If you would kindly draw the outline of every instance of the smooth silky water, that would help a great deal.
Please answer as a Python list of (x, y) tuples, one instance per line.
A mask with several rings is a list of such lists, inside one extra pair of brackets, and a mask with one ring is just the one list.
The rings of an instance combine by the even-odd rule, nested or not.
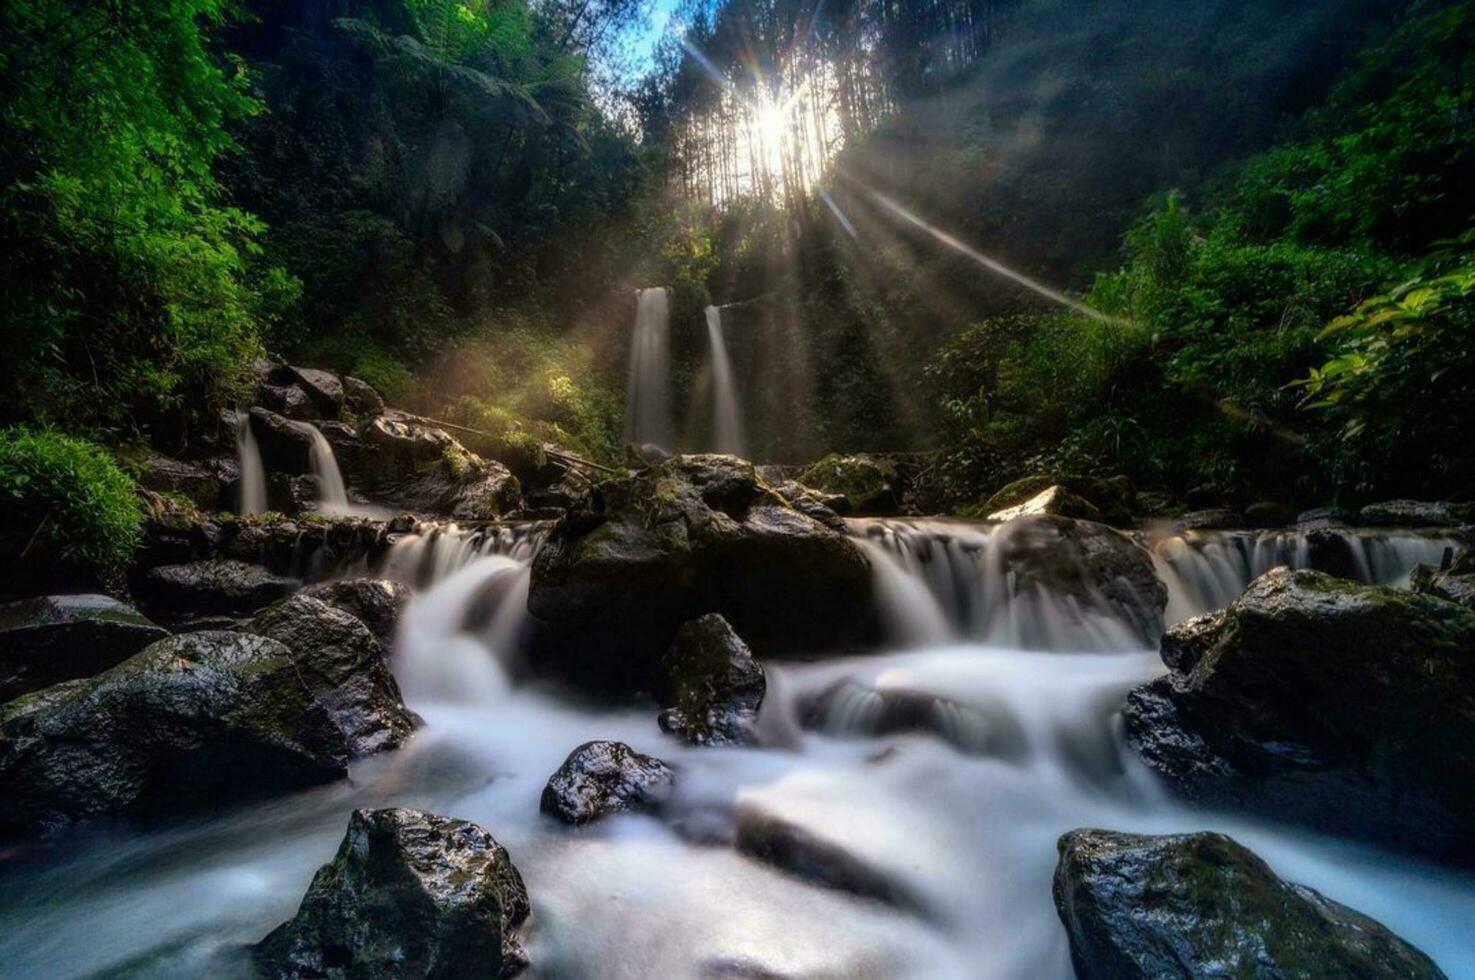
[[(229, 976), (231, 951), (291, 917), (316, 868), (333, 855), (353, 807), (414, 806), (482, 823), (507, 847), (529, 886), (534, 910), (528, 940), (533, 977), (582, 978), (1070, 978), (1067, 942), (1050, 897), (1056, 838), (1077, 826), (1157, 833), (1211, 829), (1231, 833), (1278, 871), (1370, 915), (1428, 953), (1451, 977), (1475, 977), (1475, 880), (1376, 849), (1238, 817), (1193, 811), (1168, 798), (1122, 743), (1119, 709), (1128, 690), (1164, 670), (1154, 651), (1121, 649), (1122, 635), (1076, 610), (1033, 605), (989, 610), (988, 528), (899, 521), (857, 532), (868, 540), (899, 649), (888, 654), (768, 667), (769, 692), (759, 725), (771, 749), (689, 749), (658, 732), (654, 710), (596, 710), (521, 681), (515, 651), (524, 616), (529, 561), (542, 530), (426, 528), (396, 545), (387, 572), (425, 585), (403, 620), (395, 666), (407, 700), (427, 722), (405, 749), (355, 764), (350, 781), (147, 835), (100, 829), (35, 858), (12, 852), (0, 882), (0, 976)], [(620, 739), (681, 768), (679, 792), (665, 817), (622, 816), (576, 831), (540, 815), (537, 802), (546, 779), (573, 747), (592, 738)], [(737, 853), (728, 842), (738, 819), (778, 816), (846, 849), (916, 898), (906, 911), (806, 883)], [(934, 695), (939, 733), (878, 737), (867, 733), (867, 700), (890, 689)], [(1201, 603), (1199, 573), (1221, 582), (1241, 549), (1217, 538), (1221, 551), (1188, 544), (1209, 566), (1169, 561), (1174, 599), (1183, 610)], [(859, 694), (830, 700), (828, 712), (802, 730), (799, 706), (844, 681)], [(1406, 562), (1436, 548), (1437, 534), (1398, 538)], [(951, 564), (912, 562), (914, 546), (939, 551)], [(1009, 732), (1006, 752), (968, 735)], [(1066, 623), (1029, 623), (1038, 616), (1064, 616)]]

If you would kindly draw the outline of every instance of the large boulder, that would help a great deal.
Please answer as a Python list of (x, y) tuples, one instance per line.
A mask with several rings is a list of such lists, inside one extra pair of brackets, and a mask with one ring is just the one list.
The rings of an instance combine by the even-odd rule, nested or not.
[(104, 595), (64, 595), (41, 597), (0, 605), (0, 703), (65, 680), (89, 676), (115, 666), (169, 633), (123, 602)]
[(345, 375), (342, 380), (346, 406), (356, 415), (366, 417), (377, 415), (385, 411), (385, 402), (379, 392), (369, 384), (357, 378)]
[(285, 980), (332, 977), (359, 980), (422, 980), (466, 977), (507, 978), (525, 969), (528, 961), (517, 931), (531, 913), (527, 889), (506, 850), (480, 825), (410, 809), (355, 810), (336, 856), (316, 873), (295, 917), (270, 933), (252, 952), (260, 976)]
[(595, 740), (575, 748), (548, 780), (540, 800), (541, 811), (566, 823), (577, 825), (587, 824), (617, 812), (656, 812), (664, 806), (674, 789), (675, 772), (660, 759), (637, 752), (622, 742)]
[(1367, 505), (1360, 510), (1359, 519), (1362, 525), (1380, 527), (1449, 527), (1462, 525), (1475, 519), (1475, 505), (1411, 500), (1395, 500)]
[(152, 617), (166, 623), (178, 624), (205, 617), (244, 617), (295, 591), (300, 584), (298, 580), (273, 573), (261, 565), (233, 559), (212, 559), (204, 561), (150, 568), (134, 582), (134, 592), (142, 608)]
[(367, 626), (352, 615), (309, 596), (297, 594), (272, 605), (245, 624), (241, 631), (279, 641), (291, 652), (304, 682), (342, 730), (352, 757), (361, 757), (400, 746), (412, 735), (417, 723), (416, 716), (405, 707), (398, 687), (377, 640)]
[(338, 376), (330, 372), (318, 369), (292, 366), (290, 370), (297, 383), (326, 418), (337, 418), (345, 401), (344, 385)]
[(258, 446), (264, 466), (271, 473), (300, 474), (309, 472), (311, 453), (318, 432), (312, 424), (287, 418), (260, 406), (255, 406), (249, 410), (249, 424)]
[(633, 476), (610, 480), (594, 488), (553, 528), (533, 563), (528, 609), (539, 623), (540, 661), (572, 677), (608, 687), (639, 687), (651, 683), (659, 657), (683, 623), (710, 612), (720, 613), (758, 654), (801, 653), (852, 646), (877, 636), (869, 561), (855, 541), (794, 508), (758, 477), (752, 465), (729, 455), (678, 456)]
[(368, 628), (378, 642), (386, 656), (392, 653), (393, 643), (400, 619), (414, 592), (408, 585), (387, 579), (366, 578), (350, 578), (305, 587), (301, 594), (319, 600), (356, 618)]
[(1456, 863), (1475, 860), (1475, 722), (1469, 693), (1475, 689), (1475, 612), (1439, 598), (1343, 581), (1317, 572), (1279, 568), (1260, 577), (1220, 617), (1185, 624), (1168, 641), (1174, 672), (1130, 693), (1125, 711), (1127, 736), (1146, 762), (1188, 798), (1214, 805), (1235, 805), (1331, 831), (1416, 850)]
[(1411, 585), (1415, 591), (1445, 599), (1475, 610), (1475, 550), (1465, 549), (1454, 557), (1448, 568), (1437, 570), (1431, 566), (1419, 565), (1411, 577)]
[(1064, 614), (1100, 614), (1122, 624), (1138, 642), (1154, 646), (1161, 636), (1168, 592), (1156, 574), (1151, 555), (1132, 538), (1103, 524), (1055, 515), (1035, 515), (1016, 518), (995, 530), (994, 548), (1014, 596), (1036, 591), (1065, 601)]
[(904, 489), (895, 462), (884, 457), (867, 454), (846, 455), (832, 454), (819, 460), (803, 472), (797, 480), (800, 484), (838, 496), (843, 503), (843, 508), (838, 501), (835, 506), (847, 514), (861, 516), (883, 516), (897, 513)]
[(1146, 836), (1098, 830), (1077, 830), (1061, 837), (1053, 888), (1057, 909), (1069, 936), (1073, 964), (1080, 980), (1188, 980), (1205, 977), (1305, 978), (1316, 977), (1398, 978), (1406, 980), (1443, 978), (1444, 974), (1423, 954), (1375, 921), (1304, 886), (1282, 881), (1254, 854), (1226, 836), (1210, 833)]
[(709, 614), (682, 626), (661, 664), (665, 681), (659, 727), (695, 745), (721, 745), (746, 744), (754, 741), (756, 718), (767, 688), (763, 668), (754, 660), (747, 646), (719, 614)]
[(257, 386), (255, 396), (257, 404), (288, 419), (303, 421), (320, 419), (323, 415), (320, 409), (303, 388), (296, 384), (278, 386), (266, 384)]
[[(490, 520), (516, 509), (523, 495), (519, 481), (504, 464), (475, 455), (446, 431), (404, 413), (390, 412), (367, 420), (356, 433), (357, 446), (345, 446), (344, 464), (353, 484), (374, 498), (392, 501), (400, 508), (420, 514), (452, 517), (458, 520)], [(348, 440), (334, 439), (336, 452), (340, 443)]]
[(348, 748), (336, 723), (305, 685), (290, 651), (276, 641), (256, 636), (210, 631), (163, 639), (97, 677), (69, 681), (26, 695), (0, 707), (0, 794), (7, 802), (0, 814), (0, 835), (54, 831), (77, 821), (108, 817), (149, 817), (190, 811), (232, 800), (260, 798), (346, 776)]
[(1052, 485), (1024, 502), (989, 514), (987, 520), (1001, 523), (1024, 517), (1036, 515), (1056, 515), (1098, 522), (1102, 521), (1101, 512), (1087, 500), (1058, 485)]
[(987, 515), (1018, 507), (1056, 485), (1093, 506), (1099, 511), (1104, 522), (1119, 527), (1132, 526), (1136, 494), (1132, 483), (1125, 477), (1101, 478), (1070, 474), (1037, 474), (1016, 480), (997, 491), (977, 509), (979, 513)]

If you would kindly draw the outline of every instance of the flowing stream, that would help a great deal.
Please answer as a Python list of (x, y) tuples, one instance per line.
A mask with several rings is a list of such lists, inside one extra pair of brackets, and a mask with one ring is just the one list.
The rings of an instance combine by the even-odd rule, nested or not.
[(721, 309), (716, 306), (707, 306), (705, 312), (709, 343), (714, 397), (714, 444), (717, 452), (746, 456), (746, 443), (735, 379), (723, 332)]
[[(913, 631), (894, 653), (805, 664), (768, 664), (769, 692), (759, 721), (768, 749), (689, 749), (659, 732), (653, 708), (613, 710), (567, 700), (523, 679), (515, 648), (523, 624), (529, 560), (544, 533), (539, 525), (472, 530), (426, 526), (395, 544), (384, 571), (424, 587), (403, 618), (394, 667), (408, 701), (427, 724), (405, 749), (355, 764), (350, 781), (152, 834), (99, 830), (34, 864), (13, 856), (0, 889), (0, 976), (230, 976), (232, 952), (292, 915), (315, 869), (333, 855), (354, 806), (410, 805), (480, 822), (508, 847), (531, 892), (534, 913), (528, 937), (533, 977), (633, 980), (759, 976), (947, 980), (1069, 978), (1073, 972), (1049, 888), (1060, 833), (1085, 826), (1154, 833), (1214, 829), (1233, 834), (1289, 879), (1305, 883), (1378, 919), (1434, 958), (1451, 977), (1475, 977), (1475, 880), (1402, 856), (1240, 817), (1193, 811), (1166, 797), (1120, 741), (1118, 709), (1127, 691), (1164, 670), (1154, 651), (1122, 647), (1123, 635), (1072, 610), (1011, 601), (989, 570), (991, 528), (947, 522), (881, 522), (853, 527), (874, 556), (887, 607)], [(620, 816), (575, 832), (538, 813), (544, 781), (572, 748), (591, 738), (617, 738), (680, 767), (678, 795), (666, 816)], [(737, 825), (773, 819), (787, 820), (844, 849), (910, 898), (891, 906), (817, 886), (744, 856), (730, 844)], [(1170, 589), (1184, 608), (1256, 568), (1238, 539), (1226, 534), (1184, 538), (1193, 560), (1169, 548)], [(1437, 553), (1441, 535), (1349, 532), (1376, 540), (1397, 565), (1369, 565), (1380, 577), (1405, 577), (1410, 560)], [(886, 733), (877, 707), (904, 695), (922, 706), (910, 731)], [(1067, 625), (1030, 621), (1066, 615)]]
[(631, 348), (623, 438), (626, 443), (638, 445), (654, 445), (668, 450), (674, 447), (674, 438), (670, 384), (669, 319), (669, 291), (663, 287), (637, 290), (637, 309)]

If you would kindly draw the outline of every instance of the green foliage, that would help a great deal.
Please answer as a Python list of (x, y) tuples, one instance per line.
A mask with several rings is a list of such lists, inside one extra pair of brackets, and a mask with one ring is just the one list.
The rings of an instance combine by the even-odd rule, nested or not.
[(256, 112), (241, 63), (212, 54), (209, 38), (233, 8), (222, 0), (167, 0), (146, 4), (75, 4), (54, 0), (17, 0), (0, 11), (0, 98), (4, 153), (0, 153), (0, 245), (7, 258), (0, 273), (0, 335), (11, 359), (0, 392), (8, 418), (34, 417), (83, 428), (117, 428), (158, 413), (217, 405), (234, 393), (249, 359), (258, 352), (257, 330), (277, 318), (296, 291), (291, 279), (259, 262), (260, 222), (225, 201), (212, 168), (233, 147), (228, 126)]
[(5, 501), (6, 521), (0, 536), (0, 548), (7, 561), (47, 558), (103, 572), (116, 572), (126, 565), (140, 541), (142, 515), (134, 483), (104, 450), (92, 443), (45, 429), (8, 428), (0, 431), (0, 500)]

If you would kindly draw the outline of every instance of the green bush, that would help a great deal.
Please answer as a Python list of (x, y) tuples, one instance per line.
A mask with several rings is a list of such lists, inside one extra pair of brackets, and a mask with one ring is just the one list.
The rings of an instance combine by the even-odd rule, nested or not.
[(134, 483), (107, 452), (95, 444), (50, 430), (0, 429), (0, 499), (5, 500), (6, 522), (0, 533), (0, 550), (8, 560), (45, 556), (64, 563), (112, 573), (127, 565), (139, 543), (142, 515)]

